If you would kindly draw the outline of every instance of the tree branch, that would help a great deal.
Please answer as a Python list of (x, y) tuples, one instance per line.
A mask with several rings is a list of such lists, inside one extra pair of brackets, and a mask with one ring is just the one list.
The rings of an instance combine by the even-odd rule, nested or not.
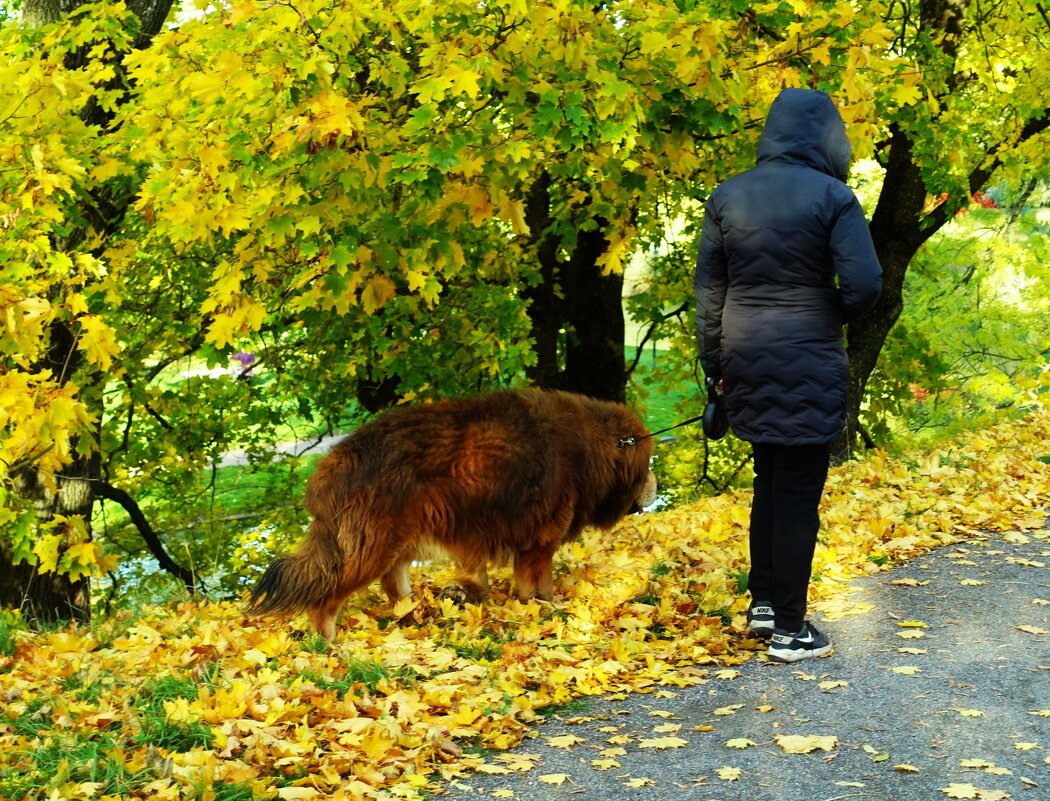
[(104, 481), (95, 483), (95, 490), (98, 497), (117, 503), (126, 511), (161, 568), (172, 574), (182, 582), (190, 594), (196, 594), (196, 581), (193, 573), (175, 562), (167, 553), (162, 542), (137, 503), (127, 492)]

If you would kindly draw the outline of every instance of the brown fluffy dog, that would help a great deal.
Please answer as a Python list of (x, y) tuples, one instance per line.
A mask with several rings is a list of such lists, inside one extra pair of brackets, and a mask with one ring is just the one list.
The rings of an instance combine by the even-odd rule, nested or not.
[(314, 518), (306, 538), (294, 554), (277, 559), (267, 569), (250, 596), (248, 611), (253, 614), (307, 612), (318, 633), (333, 638), (336, 618), (346, 598), (378, 578), (392, 603), (410, 594), (409, 565), (438, 549), (452, 557), (460, 567), (459, 582), (467, 598), (476, 602), (488, 592), (487, 562), (511, 558), (518, 597), (552, 598), (552, 559), (557, 548), (589, 525), (605, 529), (655, 500), (656, 482), (648, 467), (652, 446), (642, 422), (624, 406), (564, 392), (527, 390), (395, 408), (360, 428), (335, 445), (308, 481), (305, 506)]

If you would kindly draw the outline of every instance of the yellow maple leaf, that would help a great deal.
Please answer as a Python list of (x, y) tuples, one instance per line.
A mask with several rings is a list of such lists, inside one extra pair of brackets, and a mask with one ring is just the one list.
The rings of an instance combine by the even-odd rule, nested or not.
[(726, 716), (735, 714), (744, 704), (735, 704), (717, 708), (713, 712), (715, 715)]
[(745, 749), (756, 745), (755, 741), (745, 738), (733, 738), (726, 741), (725, 745), (730, 748)]
[(656, 783), (651, 779), (643, 777), (634, 777), (625, 782), (625, 786), (633, 788), (638, 788), (650, 786), (656, 786)]
[(921, 672), (921, 668), (914, 666), (898, 666), (891, 668), (892, 672), (902, 675), (913, 676), (918, 674)]
[(552, 785), (561, 785), (571, 777), (567, 774), (561, 773), (555, 774), (546, 774), (538, 777), (541, 782)]
[(904, 773), (916, 773), (920, 772), (919, 768), (909, 764), (903, 763), (902, 764), (894, 765), (893, 770)]
[(741, 768), (731, 767), (721, 767), (715, 770), (715, 774), (721, 779), (725, 781), (735, 781), (741, 778), (742, 772)]
[(947, 787), (939, 789), (950, 798), (963, 799), (975, 799), (979, 797), (979, 789), (972, 784), (952, 783)]
[(1015, 627), (1022, 632), (1038, 635), (1043, 635), (1050, 634), (1050, 630), (1042, 627), (1030, 625), (1020, 625)]
[(831, 751), (840, 743), (835, 735), (778, 735), (773, 739), (785, 752), (793, 754), (807, 754), (816, 750)]
[(653, 727), (653, 731), (656, 733), (668, 734), (666, 733), (675, 734), (681, 729), (682, 725), (681, 723), (665, 723)]
[(673, 713), (663, 710), (650, 710), (648, 714), (653, 717), (666, 718), (664, 719), (674, 717)]
[(984, 715), (983, 711), (975, 709), (958, 709), (959, 714), (965, 717), (981, 717)]
[(386, 276), (376, 275), (371, 278), (361, 293), (361, 305), (367, 315), (371, 315), (383, 305), (395, 296), (395, 286)]
[(38, 570), (42, 573), (54, 572), (58, 566), (60, 548), (64, 543), (64, 537), (51, 533), (39, 537), (33, 547), (33, 552), (38, 560)]
[(572, 734), (565, 734), (556, 736), (548, 737), (547, 742), (549, 746), (557, 748), (570, 748), (575, 745), (583, 743), (584, 739)]
[(678, 737), (664, 737), (660, 738), (645, 738), (638, 741), (638, 748), (651, 748), (661, 750), (665, 750), (675, 748), (680, 748), (688, 745), (688, 741)]
[(515, 794), (513, 790), (501, 788), (496, 790), (492, 791), (491, 795), (496, 798), (506, 799), (507, 798), (513, 798)]
[(592, 767), (598, 770), (607, 770), (621, 767), (621, 763), (614, 759), (593, 759), (591, 762)]
[(106, 371), (110, 369), (113, 358), (119, 354), (120, 347), (116, 340), (115, 332), (106, 322), (96, 315), (85, 315), (78, 319), (81, 328), (79, 346), (84, 352), (88, 361), (98, 366), (101, 370)]

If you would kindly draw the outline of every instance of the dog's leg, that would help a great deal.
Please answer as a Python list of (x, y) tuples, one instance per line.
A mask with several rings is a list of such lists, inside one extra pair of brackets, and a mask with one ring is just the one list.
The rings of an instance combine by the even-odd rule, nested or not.
[(330, 641), (334, 640), (336, 632), (336, 621), (340, 610), (348, 595), (333, 595), (323, 601), (321, 605), (311, 608), (308, 612), (309, 619), (317, 632), (323, 637)]
[(395, 604), (403, 598), (408, 597), (411, 593), (411, 586), (409, 574), (410, 561), (400, 561), (394, 563), (380, 578), (381, 585), (391, 604)]
[(483, 560), (475, 564), (460, 565), (461, 569), (457, 578), (457, 582), (463, 589), (467, 595), (468, 601), (476, 603), (487, 596), (489, 589), (489, 581), (486, 561)]
[(552, 566), (553, 556), (557, 548), (557, 544), (549, 546), (516, 553), (514, 563), (514, 570), (515, 590), (518, 597), (523, 600), (535, 597), (550, 601), (553, 597), (552, 574)]

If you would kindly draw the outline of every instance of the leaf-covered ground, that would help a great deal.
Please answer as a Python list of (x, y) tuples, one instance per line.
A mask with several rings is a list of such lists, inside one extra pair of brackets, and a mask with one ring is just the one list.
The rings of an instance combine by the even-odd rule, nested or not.
[[(744, 572), (749, 493), (741, 492), (634, 518), (612, 533), (593, 532), (561, 550), (556, 565), (556, 604), (507, 600), (508, 572), (498, 570), (489, 602), (460, 609), (435, 597), (452, 575), (441, 567), (416, 570), (414, 599), (392, 610), (375, 594), (363, 594), (344, 617), (336, 643), (328, 644), (304, 632), (304, 622), (246, 620), (236, 605), (186, 603), (36, 636), (16, 631), (10, 655), (0, 655), (0, 798), (199, 798), (203, 799), (422, 798), (453, 777), (491, 768), (530, 771), (536, 762), (507, 748), (516, 745), (547, 711), (581, 696), (687, 686), (754, 656), (756, 644), (738, 634), (746, 601), (739, 591)], [(832, 470), (825, 498), (822, 536), (815, 561), (814, 606), (827, 616), (849, 607), (848, 580), (974, 533), (1041, 528), (1050, 498), (1050, 414), (1041, 412), (900, 460), (877, 454)]]

